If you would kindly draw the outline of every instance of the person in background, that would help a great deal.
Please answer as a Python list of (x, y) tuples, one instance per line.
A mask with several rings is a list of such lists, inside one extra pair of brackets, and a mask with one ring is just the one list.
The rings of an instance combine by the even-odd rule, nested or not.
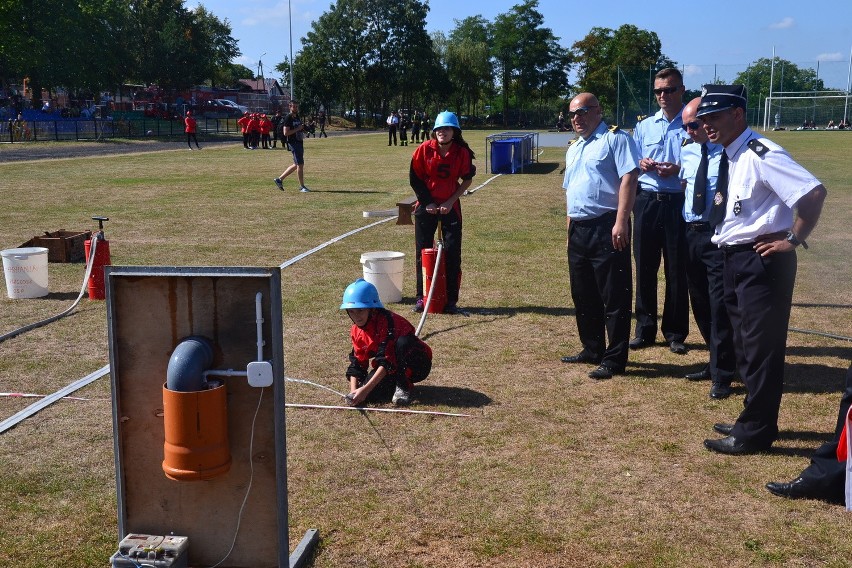
[(243, 139), (243, 144), (245, 149), (250, 149), (250, 136), (248, 128), (249, 123), (251, 119), (250, 113), (246, 111), (241, 118), (237, 120), (237, 124), (240, 126)]
[(193, 115), (192, 111), (188, 110), (184, 119), (185, 125), (185, 132), (187, 136), (187, 143), (190, 150), (192, 149), (191, 141), (194, 141), (197, 149), (200, 149), (198, 142), (196, 133), (197, 129), (197, 122)]
[(397, 131), (399, 124), (400, 119), (399, 115), (395, 109), (387, 119), (386, 123), (388, 127), (388, 146), (397, 145)]
[(416, 295), (415, 312), (422, 312), (424, 308), (424, 294), (421, 250), (432, 247), (439, 220), (441, 224), (444, 248), (447, 300), (443, 313), (456, 314), (460, 312), (457, 306), (461, 273), (462, 213), (459, 198), (471, 184), (477, 168), (473, 165), (474, 153), (463, 137), (457, 116), (453, 112), (445, 111), (438, 115), (429, 141), (417, 147), (411, 159), (409, 176), (411, 185), (417, 197), (414, 212), (416, 255)]
[(825, 187), (778, 145), (750, 130), (746, 120), (746, 88), (741, 85), (705, 85), (696, 116), (702, 120), (710, 142), (724, 146), (709, 222), (715, 228), (712, 242), (722, 249), (724, 257), (723, 274), (725, 306), (732, 326), (738, 370), (747, 390), (744, 408), (733, 424), (717, 423), (712, 428), (726, 437), (719, 439), (705, 439), (704, 444), (708, 450), (725, 454), (750, 454), (768, 450), (778, 437), (778, 418), (783, 389), (786, 342), (797, 266), (796, 247), (804, 243), (818, 222), (827, 193)]
[(289, 113), (285, 118), (283, 122), (283, 131), (286, 141), (290, 148), (293, 156), (293, 163), (278, 177), (274, 178), (274, 182), (278, 188), (283, 191), (283, 180), (292, 173), (296, 171), (300, 186), (300, 192), (305, 193), (311, 191), (304, 185), (304, 146), (303, 142), (304, 134), (304, 126), (299, 115), (298, 101), (290, 101), (289, 106)]
[(714, 233), (709, 221), (718, 178), (721, 155), (724, 149), (721, 145), (710, 142), (702, 122), (695, 116), (701, 100), (698, 96), (688, 103), (682, 111), (683, 128), (691, 139), (681, 148), (681, 167), (680, 176), (685, 188), (683, 215), (685, 221), (687, 253), (686, 273), (694, 318), (709, 351), (709, 362), (701, 370), (685, 375), (688, 380), (713, 380), (709, 394), (711, 398), (724, 399), (731, 395), (731, 383), (735, 373), (736, 359), (733, 343), (733, 334), (723, 299), (723, 273), (724, 256), (723, 251), (710, 241)]
[(352, 346), (346, 376), (350, 391), (346, 398), (351, 405), (356, 406), (366, 402), (385, 402), (389, 400), (396, 406), (409, 405), (414, 383), (427, 379), (432, 365), (432, 349), (416, 336), (414, 327), (403, 317), (384, 308), (375, 285), (360, 278), (345, 289), (340, 309), (346, 311), (353, 324), (350, 331)]
[(266, 114), (261, 114), (259, 120), (259, 128), (261, 143), (263, 149), (270, 149), (270, 137), (269, 133), (272, 128), (272, 123), (269, 119)]
[(568, 147), (563, 185), (567, 202), (567, 251), (571, 294), (576, 310), (576, 323), (583, 348), (578, 354), (562, 357), (563, 363), (589, 363), (598, 366), (588, 374), (595, 380), (607, 379), (624, 372), (627, 363), (631, 321), (632, 279), (630, 252), (630, 213), (633, 207), (639, 170), (638, 151), (631, 137), (615, 126), (609, 128), (603, 120), (599, 100), (590, 93), (582, 93), (573, 98), (568, 108), (571, 124), (578, 136)]
[(654, 345), (658, 329), (658, 275), (661, 259), (664, 267), (665, 291), (660, 330), (673, 353), (685, 354), (687, 349), (684, 343), (689, 331), (689, 308), (685, 265), (686, 253), (683, 213), (684, 194), (678, 176), (680, 168), (680, 148), (687, 135), (683, 132), (681, 115), (684, 87), (681, 73), (676, 69), (668, 68), (656, 73), (653, 91), (661, 110), (637, 124), (634, 133), (634, 139), (641, 156), (640, 165), (639, 189), (634, 205), (634, 253), (636, 268), (636, 300), (635, 304), (636, 326), (634, 338), (630, 343), (632, 350)]
[[(277, 142), (281, 136), (281, 126), (283, 121), (283, 117), (281, 112), (279, 108), (275, 113), (271, 119), (272, 143), (271, 148), (277, 148)], [(282, 148), (285, 146), (282, 138)]]

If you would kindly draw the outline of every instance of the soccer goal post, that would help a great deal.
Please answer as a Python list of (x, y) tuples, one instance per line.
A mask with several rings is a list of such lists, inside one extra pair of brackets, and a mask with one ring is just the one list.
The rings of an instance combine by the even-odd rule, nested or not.
[(794, 130), (799, 129), (825, 129), (839, 124), (848, 120), (850, 92), (841, 90), (834, 91), (804, 92), (782, 92), (766, 97), (765, 102), (763, 121), (763, 130), (776, 129)]

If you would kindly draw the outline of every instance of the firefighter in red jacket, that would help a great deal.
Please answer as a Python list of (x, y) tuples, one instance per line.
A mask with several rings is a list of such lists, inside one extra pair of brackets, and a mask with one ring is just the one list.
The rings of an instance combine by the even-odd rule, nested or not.
[(424, 308), (424, 298), (421, 251), (432, 247), (439, 220), (441, 221), (446, 263), (446, 279), (447, 301), (443, 312), (450, 314), (460, 313), (457, 305), (461, 271), (462, 215), (459, 198), (471, 185), (476, 169), (472, 162), (475, 156), (462, 135), (457, 116), (452, 112), (444, 111), (437, 116), (429, 140), (417, 147), (413, 155), (410, 166), (410, 184), (417, 197), (414, 215), (416, 250), (416, 280), (417, 284), (415, 312), (422, 312)]
[(270, 132), (272, 128), (272, 123), (269, 119), (266, 114), (261, 114), (260, 116), (259, 125), (262, 149), (270, 149)]
[(241, 130), (243, 138), (243, 144), (245, 149), (249, 149), (249, 131), (248, 126), (251, 119), (250, 115), (248, 111), (246, 111), (241, 118), (237, 120), (237, 124), (240, 125)]
[(345, 289), (340, 309), (345, 309), (353, 323), (350, 333), (352, 344), (352, 350), (349, 356), (350, 364), (346, 372), (350, 390), (347, 399), (351, 405), (359, 405), (365, 402), (385, 402), (389, 400), (396, 406), (409, 404), (414, 383), (424, 380), (431, 370), (432, 358), (431, 348), (416, 336), (414, 328), (406, 319), (384, 308), (375, 285), (359, 278)]

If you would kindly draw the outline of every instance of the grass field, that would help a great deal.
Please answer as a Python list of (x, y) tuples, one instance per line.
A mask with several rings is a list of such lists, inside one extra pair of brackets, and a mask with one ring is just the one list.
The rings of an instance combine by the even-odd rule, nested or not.
[[(743, 387), (727, 401), (710, 400), (707, 383), (689, 383), (680, 377), (702, 365), (708, 355), (693, 324), (687, 356), (676, 356), (662, 346), (631, 353), (627, 374), (602, 383), (587, 379), (588, 367), (562, 365), (558, 357), (580, 350), (568, 287), (560, 149), (547, 148), (527, 174), (500, 177), (463, 200), (465, 227), (461, 304), (471, 316), (430, 315), (422, 334), (436, 353), (432, 376), (420, 386), (415, 408), (469, 413), (472, 419), (293, 409), (287, 411), (288, 468), (291, 550), (309, 527), (321, 531), (315, 567), (812, 566), (839, 567), (852, 565), (851, 517), (840, 507), (813, 501), (788, 501), (768, 494), (765, 482), (793, 479), (807, 464), (809, 453), (832, 434), (844, 374), (852, 354), (850, 342), (801, 333), (789, 335), (785, 393), (781, 410), (781, 437), (770, 454), (740, 457), (713, 455), (701, 446), (714, 422), (734, 420), (742, 405)], [(244, 151), (239, 143), (211, 145), (196, 153), (177, 143), (157, 152), (99, 157), (0, 163), (0, 248), (11, 248), (44, 231), (94, 228), (91, 215), (107, 215), (113, 265), (273, 266), (369, 221), (361, 212), (389, 208), (408, 194), (408, 161), (413, 148), (387, 147), (382, 133), (306, 140), (306, 181), (313, 193), (299, 194), (291, 177), (280, 192), (271, 181), (289, 161), (284, 151)], [(105, 377), (75, 393), (92, 401), (60, 401), (0, 436), (0, 566), (31, 568), (52, 566), (105, 567), (118, 541), (109, 380)], [(388, 222), (349, 237), (282, 271), (287, 374), (343, 390), (348, 346), (348, 317), (337, 310), (344, 287), (361, 274), (360, 253), (395, 249), (407, 253), (403, 304), (388, 306), (414, 321), (413, 228)], [(841, 132), (783, 132), (770, 135), (820, 178), (830, 192), (822, 218), (800, 259), (790, 326), (852, 337), (850, 240), (852, 134)], [(109, 363), (105, 303), (85, 300), (72, 316), (0, 344), (0, 391), (49, 394)], [(62, 311), (77, 296), (84, 271), (81, 264), (50, 264), (50, 296), (31, 300), (0, 299), (0, 334)], [(287, 402), (338, 404), (332, 393), (300, 384), (287, 384)], [(485, 132), (465, 133), (479, 157), (474, 187), (491, 177), (484, 159)], [(27, 399), (0, 398), (0, 420), (32, 403)]]

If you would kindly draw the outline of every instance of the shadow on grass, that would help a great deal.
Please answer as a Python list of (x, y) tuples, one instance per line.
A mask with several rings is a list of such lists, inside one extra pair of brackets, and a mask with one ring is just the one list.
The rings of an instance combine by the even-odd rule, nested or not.
[(522, 172), (516, 172), (522, 174), (532, 174), (536, 175), (549, 174), (557, 170), (560, 164), (556, 163), (542, 162), (526, 165), (525, 165)]
[(49, 293), (44, 299), (59, 300), (76, 300), (79, 295), (79, 291), (75, 292), (61, 292)]
[(418, 383), (415, 388), (415, 398), (421, 403), (431, 405), (441, 405), (460, 408), (480, 408), (488, 405), (493, 401), (487, 395), (467, 388), (442, 386), (434, 386), (422, 383)]
[(349, 194), (388, 194), (391, 193), (386, 191), (368, 190), (323, 190), (311, 189), (310, 192), (313, 193), (326, 193)]
[(794, 307), (807, 308), (832, 308), (847, 309), (852, 307), (852, 304), (835, 304), (819, 303), (815, 303), (793, 302), (792, 305)]
[[(823, 364), (787, 363), (785, 371), (785, 378), (784, 393), (840, 393), (844, 390), (846, 368), (832, 367)], [(849, 349), (838, 350), (837, 357), (848, 357)], [(820, 347), (819, 352), (821, 356), (826, 356), (825, 350)], [(796, 348), (787, 351), (790, 354), (802, 348)]]

